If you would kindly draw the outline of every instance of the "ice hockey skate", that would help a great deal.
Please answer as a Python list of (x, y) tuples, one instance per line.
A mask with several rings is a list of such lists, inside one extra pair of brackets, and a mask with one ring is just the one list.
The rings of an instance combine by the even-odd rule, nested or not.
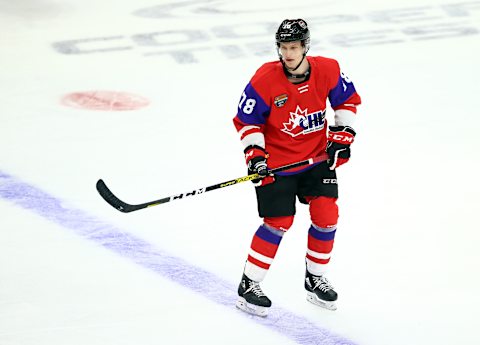
[(271, 305), (270, 299), (264, 294), (259, 285), (259, 283), (254, 281), (250, 279), (243, 273), (242, 279), (239, 285), (238, 290), (238, 294), (239, 296), (236, 305), (236, 307), (248, 313), (259, 316), (264, 317), (268, 315), (268, 311)]
[(335, 301), (336, 301), (338, 297), (332, 286), (328, 280), (323, 276), (317, 276), (310, 274), (307, 269), (305, 280), (305, 288), (307, 291), (307, 300), (312, 303), (316, 305), (320, 306), (329, 310), (336, 310), (337, 308)]

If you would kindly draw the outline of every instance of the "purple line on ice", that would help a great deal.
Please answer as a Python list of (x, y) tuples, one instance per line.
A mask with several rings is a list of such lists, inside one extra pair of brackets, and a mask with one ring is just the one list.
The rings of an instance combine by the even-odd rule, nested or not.
[[(237, 286), (220, 278), (213, 274), (180, 258), (154, 247), (149, 243), (86, 213), (84, 211), (63, 207), (60, 200), (36, 188), (0, 171), (0, 197), (21, 207), (31, 211), (55, 223), (71, 230), (78, 235), (94, 242), (124, 257), (128, 258), (141, 266), (150, 269), (179, 284), (195, 291), (212, 301), (227, 307), (235, 312), (234, 306)], [(253, 316), (237, 311), (243, 315), (268, 328), (282, 334), (301, 345), (352, 345), (356, 343), (317, 326), (307, 319), (279, 307), (273, 306), (267, 318)]]

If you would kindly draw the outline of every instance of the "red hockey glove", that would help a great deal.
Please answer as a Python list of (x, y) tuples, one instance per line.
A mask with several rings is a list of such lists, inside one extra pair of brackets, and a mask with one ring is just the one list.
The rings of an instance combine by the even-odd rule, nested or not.
[(244, 151), (249, 174), (257, 173), (262, 178), (253, 180), (252, 181), (256, 187), (262, 186), (275, 182), (274, 175), (268, 174), (268, 170), (267, 161), (268, 155), (263, 147), (252, 145), (247, 147)]
[(354, 139), (356, 133), (351, 127), (347, 126), (329, 126), (328, 141), (326, 151), (329, 157), (328, 164), (331, 171), (337, 168), (348, 161), (350, 157), (350, 146)]

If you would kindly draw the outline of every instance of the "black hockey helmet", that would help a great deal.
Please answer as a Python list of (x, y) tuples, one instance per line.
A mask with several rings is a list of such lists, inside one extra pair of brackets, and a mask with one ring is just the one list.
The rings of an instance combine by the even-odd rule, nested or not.
[(280, 25), (277, 31), (275, 36), (277, 47), (279, 47), (281, 42), (301, 41), (306, 50), (305, 54), (309, 50), (310, 44), (310, 33), (306, 21), (302, 19), (285, 19)]

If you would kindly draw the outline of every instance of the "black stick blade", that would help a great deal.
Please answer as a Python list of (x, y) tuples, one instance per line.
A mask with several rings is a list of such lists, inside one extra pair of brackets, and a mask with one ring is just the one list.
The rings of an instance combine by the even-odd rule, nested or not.
[(119, 211), (126, 213), (134, 211), (137, 209), (134, 205), (131, 205), (124, 202), (114, 195), (106, 185), (102, 179), (99, 179), (96, 184), (96, 188), (98, 192), (106, 202)]

